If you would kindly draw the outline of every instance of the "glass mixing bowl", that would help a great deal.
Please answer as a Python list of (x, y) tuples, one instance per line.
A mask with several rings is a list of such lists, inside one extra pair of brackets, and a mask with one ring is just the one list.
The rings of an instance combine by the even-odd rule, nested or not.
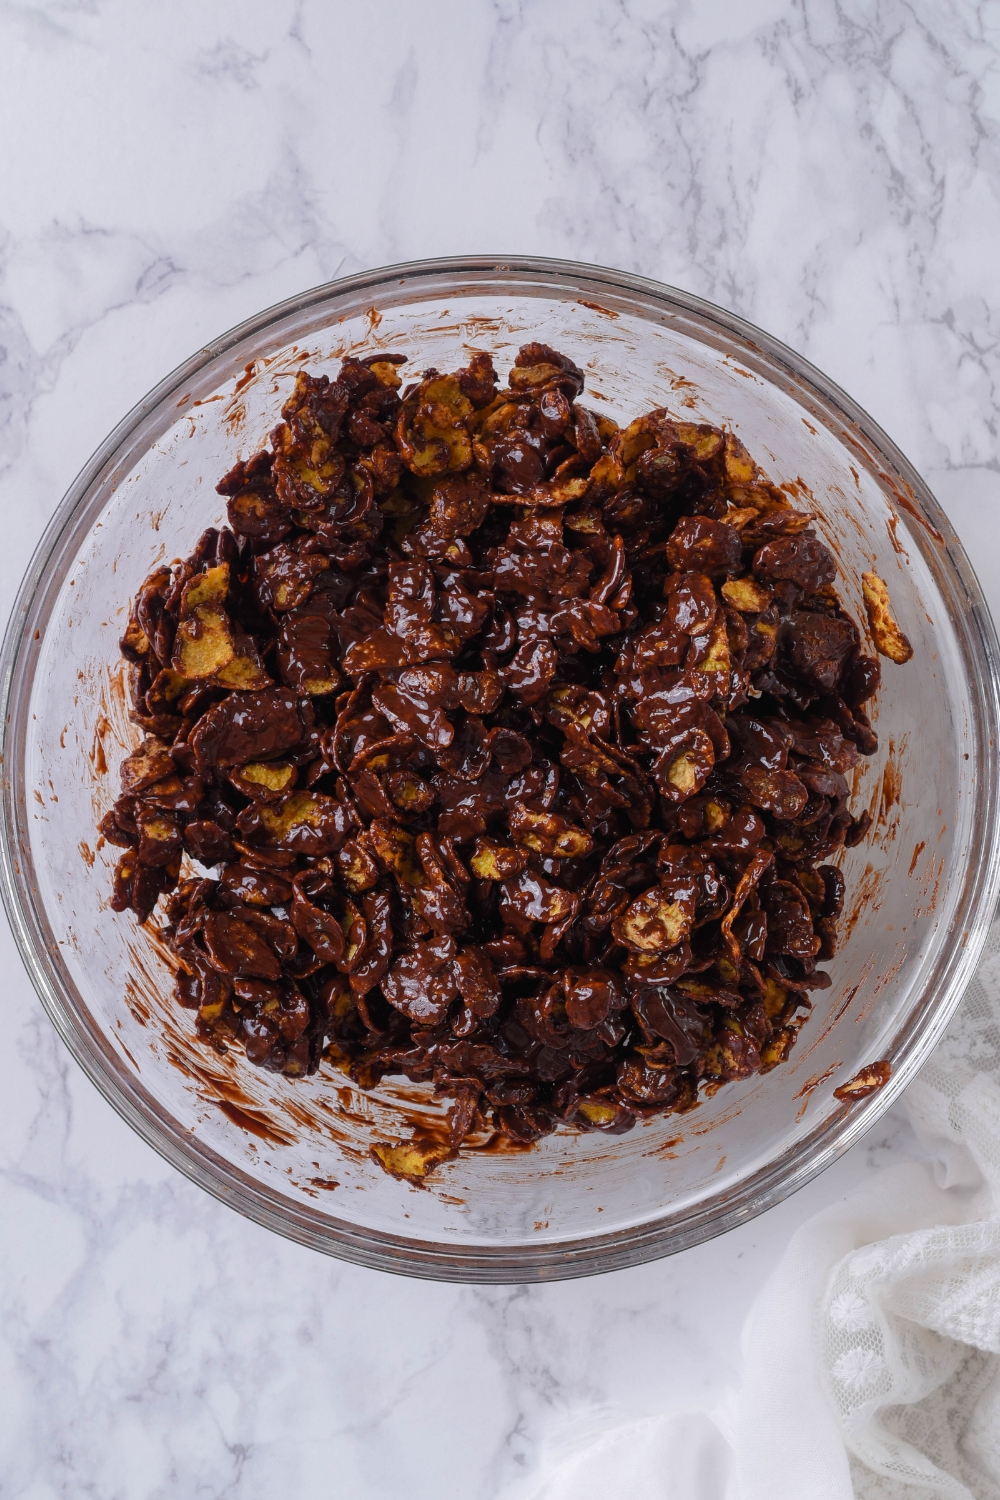
[[(103, 1095), (146, 1140), (197, 1183), (260, 1223), (310, 1246), (374, 1267), (432, 1278), (493, 1282), (565, 1277), (621, 1267), (691, 1246), (750, 1218), (808, 1182), (858, 1139), (912, 1079), (952, 1015), (981, 948), (1000, 883), (997, 780), (998, 646), (982, 595), (956, 535), (919, 476), (868, 416), (819, 372), (759, 330), (683, 292), (608, 270), (565, 262), (480, 259), (407, 264), (326, 285), (261, 314), (206, 347), (161, 383), (110, 435), (63, 499), (26, 577), (4, 646), (3, 892), (25, 965), (59, 1033)], [(859, 574), (872, 566), (888, 583), (896, 613), (916, 652), (905, 668), (886, 663), (876, 711), (881, 750), (859, 770), (854, 807), (872, 809), (872, 837), (842, 857), (848, 892), (840, 949), (789, 1062), (764, 1076), (729, 1084), (688, 1114), (646, 1122), (620, 1138), (560, 1132), (528, 1150), (472, 1151), (439, 1168), (420, 1189), (387, 1177), (367, 1155), (370, 1139), (407, 1137), (414, 1121), (439, 1122), (444, 1112), (421, 1087), (393, 1080), (367, 1095), (326, 1063), (315, 1077), (293, 1082), (256, 1070), (234, 1051), (222, 1056), (194, 1037), (192, 1016), (170, 1003), (171, 975), (134, 919), (107, 906), (115, 850), (96, 847), (95, 823), (116, 794), (118, 763), (139, 738), (126, 716), (117, 646), (131, 593), (157, 562), (188, 554), (202, 529), (225, 519), (215, 480), (264, 441), (300, 364), (332, 372), (344, 352), (406, 351), (415, 367), (452, 368), (483, 348), (505, 369), (528, 338), (555, 344), (586, 368), (590, 403), (622, 420), (659, 405), (734, 429), (764, 469), (813, 512), (842, 569), (838, 589), (856, 619), (863, 620)], [(836, 1101), (833, 1088), (878, 1058), (893, 1064), (888, 1086), (854, 1105)]]

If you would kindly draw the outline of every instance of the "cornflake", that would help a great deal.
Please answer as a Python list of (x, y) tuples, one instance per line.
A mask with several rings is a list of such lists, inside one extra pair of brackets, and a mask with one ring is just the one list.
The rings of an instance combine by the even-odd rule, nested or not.
[[(178, 966), (176, 997), (207, 1038), (244, 1047), (249, 1062), (293, 1078), (316, 1073), (324, 1053), (364, 1089), (398, 1073), (452, 1101), (444, 1135), (371, 1145), (377, 1163), (415, 1186), (463, 1145), (493, 1133), (527, 1143), (561, 1126), (619, 1134), (644, 1117), (688, 1110), (704, 1090), (784, 1063), (835, 947), (845, 882), (834, 862), (869, 826), (850, 811), (851, 770), (878, 745), (864, 708), (879, 688), (880, 668), (834, 591), (836, 564), (811, 522), (762, 474), (736, 434), (654, 409), (622, 428), (583, 402), (584, 375), (572, 359), (541, 343), (527, 343), (500, 387), (490, 356), (477, 352), (461, 370), (410, 372), (402, 354), (345, 359), (334, 379), (301, 371), (268, 445), (221, 479), (229, 526), (206, 531), (189, 559), (155, 571), (139, 588), (121, 645), (140, 745), (122, 764), (121, 793), (100, 829), (121, 850), (111, 904), (145, 922), (154, 912)], [(899, 664), (911, 656), (879, 577), (866, 572), (863, 593), (877, 650)], [(876, 1063), (836, 1093), (859, 1098), (885, 1082), (889, 1065)]]

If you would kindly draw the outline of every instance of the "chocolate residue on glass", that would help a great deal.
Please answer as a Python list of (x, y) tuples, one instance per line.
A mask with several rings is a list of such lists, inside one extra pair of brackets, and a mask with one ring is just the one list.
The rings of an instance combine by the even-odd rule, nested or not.
[[(206, 532), (189, 559), (156, 569), (139, 589), (123, 639), (131, 717), (146, 737), (122, 765), (122, 794), (100, 823), (103, 837), (123, 848), (111, 904), (146, 921), (162, 898), (162, 936), (176, 969), (175, 1000), (222, 1056), (235, 1044), (259, 1067), (295, 1079), (339, 1067), (363, 1090), (397, 1074), (453, 1102), (447, 1118), (421, 1115), (413, 1141), (372, 1145), (384, 1169), (415, 1183), (464, 1144), (517, 1150), (562, 1125), (619, 1134), (640, 1119), (689, 1110), (704, 1092), (784, 1062), (835, 949), (845, 881), (830, 859), (867, 835), (872, 816), (853, 817), (847, 775), (878, 743), (864, 708), (879, 688), (880, 668), (835, 592), (836, 563), (803, 514), (765, 477), (733, 433), (654, 410), (622, 428), (580, 402), (584, 378), (574, 361), (542, 344), (524, 345), (502, 390), (486, 354), (450, 375), (431, 370), (403, 388), (401, 353), (345, 358), (335, 381), (300, 371), (269, 445), (222, 478), (230, 526)], [(279, 1141), (283, 1132), (237, 1095), (226, 1069), (210, 1070), (214, 1104)], [(322, 1079), (306, 1115), (344, 1109), (321, 1097)], [(247, 366), (243, 389), (265, 371)]]
[(820, 1073), (809, 1077), (792, 1098), (807, 1101), (810, 1094), (832, 1075), (841, 1064), (836, 1062)]
[(215, 1104), (232, 1122), (256, 1137), (278, 1145), (291, 1145), (295, 1137), (280, 1132), (270, 1119), (225, 1098), (212, 1100)]
[(581, 298), (578, 301), (580, 305), (611, 319), (616, 320), (621, 315), (617, 312), (607, 308), (598, 303)]
[(915, 845), (908, 872), (909, 876), (913, 874), (921, 854), (926, 847), (926, 842), (922, 840)]

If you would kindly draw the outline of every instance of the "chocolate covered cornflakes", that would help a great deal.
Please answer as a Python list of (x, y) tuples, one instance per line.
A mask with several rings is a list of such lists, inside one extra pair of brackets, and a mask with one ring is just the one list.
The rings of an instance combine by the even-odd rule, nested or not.
[[(325, 1052), (367, 1088), (389, 1073), (426, 1083), (451, 1102), (449, 1146), (376, 1147), (385, 1170), (417, 1182), (476, 1129), (527, 1142), (564, 1125), (619, 1134), (645, 1115), (688, 1110), (703, 1090), (784, 1062), (835, 947), (845, 882), (832, 861), (866, 830), (850, 809), (850, 771), (877, 743), (864, 706), (879, 688), (880, 668), (835, 592), (836, 562), (810, 522), (764, 476), (734, 434), (656, 409), (621, 428), (583, 403), (584, 375), (571, 358), (537, 342), (523, 346), (502, 388), (488, 355), (408, 381), (401, 355), (345, 360), (335, 379), (301, 372), (268, 446), (221, 479), (229, 526), (205, 532), (190, 558), (159, 569), (140, 587), (123, 640), (134, 721), (145, 737), (122, 767), (121, 793), (101, 828), (122, 850), (111, 903), (145, 921), (155, 909), (178, 966), (177, 1000), (219, 1044), (241, 1044), (252, 1063), (295, 1078), (315, 1072)], [(875, 583), (864, 588), (879, 651), (901, 662), (909, 649)]]

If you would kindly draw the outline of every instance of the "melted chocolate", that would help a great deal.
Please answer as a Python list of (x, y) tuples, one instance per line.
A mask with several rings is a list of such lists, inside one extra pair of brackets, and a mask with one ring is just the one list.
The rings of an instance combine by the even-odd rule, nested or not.
[(325, 1048), (366, 1088), (396, 1072), (454, 1099), (446, 1145), (373, 1148), (385, 1170), (418, 1179), (479, 1126), (522, 1144), (563, 1124), (618, 1133), (644, 1114), (688, 1109), (700, 1087), (772, 1068), (788, 1055), (809, 990), (829, 983), (817, 962), (832, 955), (845, 886), (828, 858), (867, 831), (849, 812), (847, 772), (876, 742), (861, 706), (877, 691), (880, 673), (834, 591), (831, 553), (730, 433), (654, 410), (622, 429), (580, 404), (584, 376), (572, 360), (541, 343), (523, 346), (502, 391), (488, 357), (402, 385), (399, 356), (344, 361), (336, 380), (301, 373), (268, 449), (236, 465), (217, 487), (228, 497), (229, 529), (206, 532), (189, 560), (155, 572), (140, 588), (124, 640), (134, 719), (147, 737), (122, 767), (122, 793), (101, 828), (122, 850), (112, 902), (146, 920), (162, 895), (166, 939), (180, 965), (177, 998), (205, 1033), (241, 1041), (251, 1062), (294, 1076), (314, 1071)]

